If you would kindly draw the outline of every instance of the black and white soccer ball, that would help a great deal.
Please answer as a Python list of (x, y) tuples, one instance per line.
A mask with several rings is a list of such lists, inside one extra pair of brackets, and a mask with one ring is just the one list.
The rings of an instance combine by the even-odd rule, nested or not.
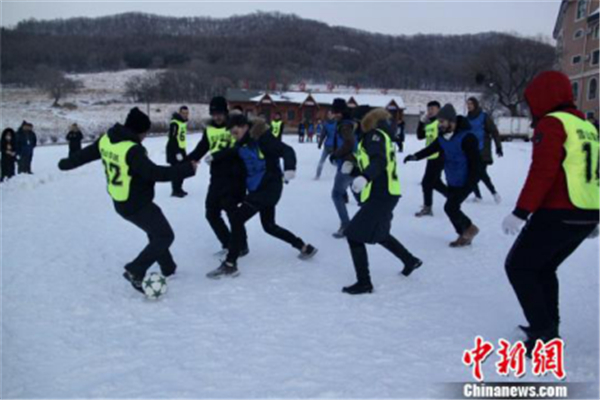
[(154, 300), (158, 299), (166, 294), (167, 290), (167, 282), (165, 277), (159, 273), (155, 272), (152, 272), (143, 279), (142, 286), (143, 290), (147, 298)]

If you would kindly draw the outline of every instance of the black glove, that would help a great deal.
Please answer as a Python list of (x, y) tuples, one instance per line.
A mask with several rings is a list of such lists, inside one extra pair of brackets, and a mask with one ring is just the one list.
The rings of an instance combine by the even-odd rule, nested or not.
[(406, 164), (408, 162), (414, 161), (418, 161), (416, 156), (414, 155), (409, 155), (404, 158), (404, 163)]
[(503, 157), (503, 152), (502, 148), (498, 148), (496, 151), (497, 156), (499, 157)]
[(334, 165), (338, 164), (337, 163), (337, 159), (333, 153), (329, 156), (329, 162)]

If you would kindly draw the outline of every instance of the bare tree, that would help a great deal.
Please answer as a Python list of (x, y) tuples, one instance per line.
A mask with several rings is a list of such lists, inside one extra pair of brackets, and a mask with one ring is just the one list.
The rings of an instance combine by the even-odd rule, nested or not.
[(498, 102), (509, 110), (511, 116), (520, 116), (520, 107), (524, 101), (524, 90), (528, 83), (541, 71), (552, 68), (555, 55), (554, 50), (546, 44), (536, 40), (506, 35), (491, 43), (476, 57), (471, 67), (472, 71), (475, 75), (476, 83), (484, 86), (484, 93), (492, 94), (496, 97)]
[(64, 73), (55, 69), (47, 67), (41, 67), (36, 69), (35, 76), (35, 82), (37, 86), (47, 93), (49, 97), (53, 100), (53, 106), (59, 106), (59, 100), (68, 94), (76, 92), (81, 87), (81, 83), (72, 79), (66, 77)]

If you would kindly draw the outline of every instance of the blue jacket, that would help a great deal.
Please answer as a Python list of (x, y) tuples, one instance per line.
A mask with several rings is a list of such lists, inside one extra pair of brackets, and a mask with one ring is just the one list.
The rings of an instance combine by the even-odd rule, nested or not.
[(19, 157), (28, 157), (33, 155), (33, 151), (37, 144), (37, 137), (34, 131), (26, 131), (21, 128), (19, 128), (16, 134), (15, 148), (16, 152)]
[(477, 116), (472, 118), (469, 115), (467, 118), (471, 126), (471, 131), (476, 137), (479, 143), (479, 150), (482, 151), (484, 147), (485, 139), (485, 123), (487, 116), (486, 112), (481, 111)]
[(324, 144), (326, 148), (333, 148), (334, 146), (334, 142), (336, 139), (336, 126), (337, 124), (335, 120), (329, 120), (323, 125), (324, 133), (326, 136)]

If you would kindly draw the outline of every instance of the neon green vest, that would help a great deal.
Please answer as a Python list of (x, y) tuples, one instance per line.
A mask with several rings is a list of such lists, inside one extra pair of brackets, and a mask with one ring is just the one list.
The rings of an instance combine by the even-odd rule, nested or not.
[(112, 144), (107, 134), (104, 134), (99, 142), (99, 148), (107, 179), (107, 191), (114, 201), (121, 202), (127, 201), (129, 198), (131, 182), (131, 177), (126, 159), (128, 151), (137, 144), (132, 141), (124, 141)]
[(225, 127), (218, 128), (212, 126), (208, 126), (206, 132), (208, 138), (209, 146), (209, 152), (214, 153), (227, 148), (233, 147), (235, 141), (229, 130)]
[[(378, 132), (385, 138), (386, 158), (386, 170), (388, 181), (388, 189), (390, 194), (398, 196), (401, 194), (401, 189), (399, 179), (396, 171), (397, 167), (394, 147), (390, 138), (386, 132), (378, 129)], [(361, 140), (358, 146), (356, 157), (359, 169), (363, 171), (369, 166), (370, 160)], [(360, 197), (362, 203), (366, 202), (370, 197), (372, 186), (372, 182), (369, 182), (362, 191)]]
[(170, 122), (176, 124), (178, 128), (177, 135), (177, 141), (180, 149), (186, 150), (187, 146), (187, 123), (174, 119)]
[(274, 120), (272, 121), (271, 122), (271, 128), (273, 136), (277, 138), (282, 134), (281, 130), (283, 122), (282, 120), (276, 121), (278, 120)]
[(570, 200), (577, 208), (587, 210), (598, 210), (600, 206), (599, 154), (599, 139), (598, 132), (592, 124), (566, 112), (555, 112), (548, 115), (561, 121), (567, 136), (564, 146), (566, 154), (563, 166), (565, 172)]
[[(438, 136), (439, 128), (439, 121), (437, 120), (435, 121), (430, 123), (425, 126), (425, 132), (426, 146), (428, 146), (436, 140)], [(436, 153), (428, 157), (428, 159), (436, 159), (439, 157), (439, 153)]]

